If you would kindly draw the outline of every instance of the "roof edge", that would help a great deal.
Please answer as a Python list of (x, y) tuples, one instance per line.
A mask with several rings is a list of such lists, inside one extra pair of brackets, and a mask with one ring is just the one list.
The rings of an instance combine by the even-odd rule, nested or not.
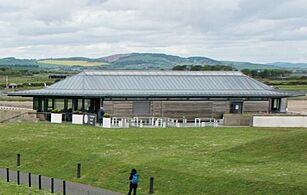
[(145, 70), (86, 70), (76, 75), (90, 75), (90, 76), (94, 75), (115, 76), (123, 75), (124, 76), (150, 75), (155, 76), (153, 75), (162, 76), (190, 76), (194, 76), (201, 75), (199, 76), (208, 75), (225, 76), (229, 75), (231, 76), (236, 75), (247, 76), (242, 73), (243, 72), (237, 71), (175, 71), (169, 70), (163, 71), (149, 70), (143, 71)]

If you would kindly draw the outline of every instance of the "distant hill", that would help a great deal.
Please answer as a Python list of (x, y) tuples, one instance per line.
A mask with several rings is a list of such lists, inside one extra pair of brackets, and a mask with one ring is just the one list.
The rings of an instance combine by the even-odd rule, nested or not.
[(131, 54), (116, 54), (114, 55), (109, 56), (100, 58), (97, 59), (101, 59), (107, 62), (111, 63), (116, 61), (119, 60), (119, 59), (130, 55)]
[(4, 58), (0, 59), (0, 66), (21, 66), (34, 65), (38, 65), (37, 60), (35, 59), (19, 59), (12, 57), (6, 57), (8, 58)]
[(292, 69), (294, 68), (295, 69), (307, 69), (307, 63), (296, 63), (280, 62), (276, 62), (274, 63), (270, 63), (266, 65), (271, 65), (283, 68), (290, 69), (288, 68)]
[[(215, 65), (220, 64), (220, 62), (209, 58), (201, 57), (197, 57), (185, 58), (177, 56), (171, 55), (162, 54), (146, 53), (133, 53), (126, 55), (118, 56), (117, 60), (113, 60), (111, 66), (113, 68), (135, 69), (171, 69), (173, 66), (181, 64), (188, 64), (186, 65), (195, 64), (202, 64)], [(109, 58), (111, 57), (107, 57), (104, 59)]]
[(221, 61), (222, 64), (232, 66), (238, 69), (238, 70), (247, 69), (280, 69), (280, 67), (274, 65), (268, 64), (257, 64), (248, 62), (244, 62), (228, 61)]
[(307, 64), (301, 63), (296, 64), (284, 62), (279, 62), (267, 64), (262, 64), (246, 62), (226, 61), (220, 61), (205, 57), (198, 56), (196, 57), (187, 57), (187, 58), (178, 56), (159, 53), (132, 53), (128, 54), (117, 54), (104, 57), (96, 58), (77, 57), (59, 58), (33, 59), (19, 59), (12, 57), (0, 59), (0, 66), (9, 66), (37, 67), (51, 69), (77, 70), (88, 69), (157, 69), (155, 70), (162, 69), (169, 70), (178, 65), (226, 65), (231, 66), (239, 70), (246, 69), (286, 69), (295, 70), (293, 69), (307, 70)]
[(67, 58), (53, 58), (39, 59), (39, 61), (46, 60), (56, 60), (61, 61), (59, 60), (68, 61), (80, 61), (95, 62), (108, 62), (102, 58), (94, 58), (78, 57), (69, 57)]

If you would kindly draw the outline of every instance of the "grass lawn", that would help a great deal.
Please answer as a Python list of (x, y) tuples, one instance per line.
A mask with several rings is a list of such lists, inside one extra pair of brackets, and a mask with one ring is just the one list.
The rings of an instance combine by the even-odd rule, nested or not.
[(17, 184), (13, 183), (8, 183), (2, 180), (0, 180), (0, 194), (3, 195), (10, 195), (14, 194), (14, 195), (18, 194), (22, 195), (26, 194), (37, 195), (43, 194), (47, 195), (51, 195), (51, 193), (43, 191), (41, 191), (37, 189), (31, 188), (24, 186), (20, 185), (19, 187)]
[[(154, 175), (156, 194), (272, 194), (307, 194), (307, 129), (247, 128), (208, 128), (126, 129), (104, 129), (93, 127), (73, 125), (42, 123), (7, 123), (0, 125), (0, 167), (15, 169), (16, 154), (20, 153), (22, 158), (20, 170), (62, 179), (75, 181), (126, 193), (128, 188), (128, 175), (131, 168), (136, 168), (142, 177), (139, 189), (140, 194), (147, 194), (149, 177)], [(75, 173), (76, 165), (79, 161), (82, 165), (82, 179), (75, 179)]]

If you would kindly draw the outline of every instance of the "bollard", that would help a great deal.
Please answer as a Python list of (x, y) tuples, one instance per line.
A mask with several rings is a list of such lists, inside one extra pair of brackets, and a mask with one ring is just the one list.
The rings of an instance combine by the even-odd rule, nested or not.
[(63, 195), (66, 195), (66, 182), (67, 181), (63, 180)]
[(20, 166), (20, 154), (17, 154), (17, 166)]
[(153, 194), (154, 192), (154, 177), (150, 177), (150, 185), (149, 194)]
[(9, 168), (6, 168), (6, 174), (7, 178), (6, 179), (8, 183), (10, 181), (9, 176)]
[(54, 193), (54, 178), (51, 178), (51, 193)]
[(42, 175), (38, 175), (38, 185), (40, 191), (42, 189), (41, 176)]
[(30, 188), (31, 186), (31, 173), (28, 173), (28, 182)]
[(77, 178), (80, 178), (81, 176), (81, 165), (79, 162), (77, 165)]
[(18, 169), (17, 174), (17, 184), (20, 185), (20, 171)]

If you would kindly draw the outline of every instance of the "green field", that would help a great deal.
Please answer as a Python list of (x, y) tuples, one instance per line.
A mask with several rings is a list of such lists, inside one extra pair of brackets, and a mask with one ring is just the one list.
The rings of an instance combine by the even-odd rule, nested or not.
[(51, 195), (51, 193), (45, 191), (41, 191), (37, 189), (33, 188), (31, 188), (24, 186), (20, 185), (19, 187), (17, 184), (13, 183), (8, 183), (2, 180), (0, 180), (0, 194), (3, 195), (14, 195), (18, 194), (22, 195), (26, 194), (37, 195), (45, 194), (43, 195)]
[[(7, 123), (0, 125), (0, 167), (16, 169), (15, 162), (17, 153), (22, 154), (22, 164), (20, 170), (62, 179), (80, 182), (121, 192), (126, 193), (128, 184), (127, 178), (131, 168), (136, 168), (141, 175), (140, 194), (147, 194), (149, 176), (155, 176), (155, 184), (156, 194), (303, 194), (307, 192), (307, 129), (242, 128), (183, 128), (151, 129), (104, 129), (93, 127), (64, 124), (59, 125), (47, 123)], [(82, 163), (82, 179), (75, 179), (75, 169), (78, 162)]]
[(307, 93), (307, 85), (276, 85), (276, 87), (280, 88), (278, 89), (289, 90), (302, 91), (306, 91)]
[[(43, 88), (44, 85), (42, 84), (46, 83), (50, 85), (54, 83), (57, 79), (52, 79), (48, 78), (49, 74), (43, 73), (45, 74), (35, 74), (30, 76), (26, 75), (11, 75), (7, 78), (9, 79), (9, 83), (15, 83), (19, 85), (24, 85), (17, 88), (21, 89), (34, 89)], [(4, 87), (5, 87), (6, 81), (6, 76), (4, 75), (0, 75), (0, 89)], [(28, 85), (28, 83), (31, 83), (31, 85)]]
[(20, 102), (27, 101), (33, 101), (33, 98), (31, 97), (27, 97), (13, 96), (9, 96), (1, 94), (0, 95), (0, 101), (22, 101)]
[(259, 80), (269, 85), (279, 88), (279, 89), (288, 90), (306, 91), (307, 93), (307, 80), (304, 78), (299, 79), (297, 78), (291, 78), (287, 79), (265, 79)]
[(57, 65), (72, 66), (92, 66), (107, 65), (107, 63), (103, 62), (92, 62), (88, 61), (74, 60), (41, 60), (39, 61), (38, 62), (38, 63), (43, 64)]

